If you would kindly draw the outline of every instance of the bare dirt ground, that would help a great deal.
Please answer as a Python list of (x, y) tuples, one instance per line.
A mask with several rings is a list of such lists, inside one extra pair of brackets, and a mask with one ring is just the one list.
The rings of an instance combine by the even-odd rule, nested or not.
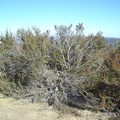
[(61, 114), (57, 111), (53, 109), (49, 109), (49, 107), (46, 103), (42, 103), (34, 104), (28, 102), (30, 101), (26, 100), (17, 100), (10, 98), (4, 97), (1, 93), (0, 95), (0, 120), (108, 120), (110, 116), (108, 113), (92, 112), (85, 110), (78, 110), (79, 116), (77, 116), (72, 114), (66, 113), (68, 114)]

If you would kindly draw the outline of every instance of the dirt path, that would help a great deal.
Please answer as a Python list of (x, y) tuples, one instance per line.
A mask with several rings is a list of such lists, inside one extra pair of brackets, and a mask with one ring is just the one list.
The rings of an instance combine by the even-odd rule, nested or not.
[(43, 103), (37, 104), (31, 104), (27, 101), (29, 100), (15, 100), (11, 98), (6, 98), (2, 95), (0, 93), (0, 120), (96, 120), (100, 119), (102, 120), (106, 120), (110, 117), (107, 114), (103, 113), (93, 113), (89, 111), (85, 110), (84, 111), (80, 110), (77, 112), (79, 112), (81, 116), (75, 116), (70, 114), (62, 115), (62, 117), (59, 113), (52, 109), (48, 109), (50, 108), (46, 105), (48, 104)]

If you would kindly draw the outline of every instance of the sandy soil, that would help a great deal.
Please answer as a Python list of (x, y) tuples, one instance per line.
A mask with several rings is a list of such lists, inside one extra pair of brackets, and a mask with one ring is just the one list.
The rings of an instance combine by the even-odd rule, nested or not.
[(15, 100), (11, 98), (7, 98), (0, 94), (0, 120), (109, 120), (107, 119), (111, 116), (107, 114), (109, 113), (101, 113), (99, 112), (95, 113), (85, 110), (78, 110), (79, 116), (76, 116), (72, 114), (65, 114), (61, 115), (59, 112), (52, 109), (49, 109), (49, 106), (45, 103), (33, 104), (28, 102), (30, 101), (26, 100)]

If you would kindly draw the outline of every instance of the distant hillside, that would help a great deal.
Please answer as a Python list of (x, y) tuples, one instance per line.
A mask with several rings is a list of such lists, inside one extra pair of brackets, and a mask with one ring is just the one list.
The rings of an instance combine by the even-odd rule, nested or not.
[(120, 42), (120, 38), (113, 38), (105, 37), (106, 41), (106, 42), (109, 46), (110, 44), (113, 45), (118, 42)]

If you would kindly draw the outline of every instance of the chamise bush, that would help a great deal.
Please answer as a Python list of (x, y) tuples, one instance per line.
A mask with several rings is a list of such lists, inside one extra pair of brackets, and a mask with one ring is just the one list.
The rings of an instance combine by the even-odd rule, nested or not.
[(39, 28), (33, 27), (30, 29), (21, 29), (17, 30), (16, 35), (14, 35), (8, 31), (6, 31), (5, 35), (1, 35), (0, 52), (0, 68), (1, 72), (0, 79), (0, 91), (5, 94), (13, 97), (18, 99), (23, 98), (31, 97), (31, 102), (35, 101), (37, 102), (41, 100), (47, 100), (49, 104), (54, 106), (59, 109), (61, 109), (63, 103), (64, 104), (82, 109), (96, 109), (100, 102), (101, 96), (107, 96), (109, 99), (105, 110), (110, 110), (114, 107), (115, 109), (119, 110), (120, 99), (119, 95), (120, 87), (120, 43), (114, 46), (106, 44), (106, 40), (100, 31), (95, 35), (90, 35), (86, 37), (83, 32), (84, 32), (84, 28), (82, 23), (81, 23), (77, 25), (73, 31), (72, 25), (66, 26), (61, 25), (59, 26), (55, 25), (56, 36), (52, 37), (50, 36), (50, 32), (48, 29), (46, 32), (42, 33)]

